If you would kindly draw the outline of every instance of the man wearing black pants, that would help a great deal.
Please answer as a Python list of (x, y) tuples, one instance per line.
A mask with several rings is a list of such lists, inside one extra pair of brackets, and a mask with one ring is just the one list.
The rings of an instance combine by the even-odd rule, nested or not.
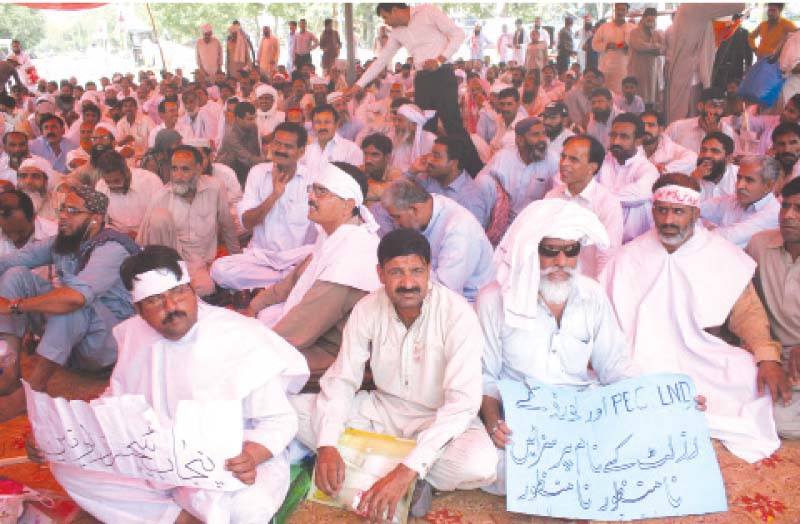
[(354, 96), (383, 71), (400, 48), (405, 47), (414, 60), (417, 72), (414, 79), (415, 103), (423, 109), (437, 110), (436, 116), (424, 127), (434, 132), (440, 118), (448, 136), (464, 138), (469, 150), (465, 159), (464, 168), (474, 176), (483, 166), (463, 124), (458, 103), (457, 84), (452, 66), (447, 63), (466, 37), (464, 31), (453, 23), (439, 8), (433, 5), (423, 5), (411, 7), (404, 3), (378, 3), (375, 11), (392, 30), (388, 41), (376, 59), (347, 93)]

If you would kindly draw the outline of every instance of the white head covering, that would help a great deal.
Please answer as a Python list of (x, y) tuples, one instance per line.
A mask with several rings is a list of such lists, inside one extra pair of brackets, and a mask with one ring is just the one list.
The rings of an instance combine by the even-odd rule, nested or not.
[(151, 270), (137, 275), (133, 280), (133, 288), (131, 292), (132, 300), (135, 303), (140, 301), (148, 297), (163, 293), (182, 284), (188, 284), (190, 280), (188, 268), (186, 262), (181, 260), (177, 262), (181, 270), (181, 277), (179, 280), (172, 271), (166, 268), (160, 268)]
[(575, 203), (560, 199), (546, 199), (532, 202), (519, 214), (495, 250), (493, 261), (497, 268), (497, 280), (501, 287), (505, 320), (510, 327), (528, 329), (533, 327), (537, 311), (540, 270), (538, 248), (540, 242), (544, 237), (580, 241), (582, 245), (596, 244), (601, 247), (607, 247), (610, 243), (606, 230), (595, 213)]
[(107, 130), (114, 137), (115, 141), (118, 139), (118, 132), (116, 127), (112, 123), (105, 121), (100, 120), (95, 126), (95, 129), (100, 128)]
[(278, 96), (277, 91), (274, 87), (268, 84), (262, 84), (264, 83), (258, 85), (255, 89), (255, 93), (256, 99), (264, 95), (269, 94), (277, 101)]
[(211, 24), (207, 23), (201, 25), (200, 30), (201, 34), (204, 34), (208, 32), (212, 32), (212, 28)]
[(336, 91), (333, 92), (327, 95), (326, 100), (328, 104), (330, 104), (344, 96), (342, 92)]
[(360, 215), (365, 224), (366, 229), (371, 232), (377, 231), (379, 227), (371, 213), (364, 204), (364, 196), (360, 186), (353, 177), (338, 167), (331, 163), (326, 163), (316, 177), (315, 183), (320, 185), (326, 188), (333, 193), (343, 199), (354, 199), (359, 210)]
[(512, 87), (512, 85), (504, 82), (499, 81), (495, 81), (490, 87), (490, 91), (488, 92), (492, 93), (497, 94), (505, 89)]
[(416, 125), (415, 132), (410, 161), (413, 163), (421, 154), (421, 143), (423, 131), (423, 127), (437, 112), (429, 109), (424, 111), (414, 104), (404, 104), (398, 108), (397, 113), (412, 122)]
[(90, 159), (90, 156), (84, 149), (79, 147), (68, 152), (66, 156), (66, 162), (67, 166), (71, 165), (73, 161), (78, 159), (85, 160), (87, 163)]
[(312, 86), (319, 85), (327, 85), (329, 82), (325, 79), (319, 76), (315, 75), (310, 77), (310, 82)]
[(701, 194), (693, 189), (677, 185), (667, 185), (658, 189), (653, 196), (653, 201), (660, 201), (675, 204), (695, 207), (699, 207), (701, 199)]
[(43, 172), (49, 179), (53, 178), (55, 173), (49, 161), (42, 157), (34, 155), (23, 160), (18, 169), (19, 172), (27, 168), (32, 168)]
[(85, 91), (80, 99), (81, 104), (79, 105), (83, 106), (83, 103), (88, 101), (97, 106), (101, 108), (100, 95), (98, 91)]

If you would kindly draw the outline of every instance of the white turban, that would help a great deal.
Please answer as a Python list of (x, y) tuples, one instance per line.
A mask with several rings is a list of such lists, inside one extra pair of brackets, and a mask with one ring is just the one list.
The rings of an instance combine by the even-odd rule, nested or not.
[(27, 168), (33, 168), (45, 174), (47, 178), (47, 190), (51, 191), (60, 183), (61, 177), (52, 167), (51, 163), (47, 159), (33, 154), (31, 157), (24, 159), (17, 171), (19, 172)]
[(343, 199), (354, 199), (360, 215), (365, 224), (367, 230), (371, 232), (377, 231), (379, 227), (371, 213), (364, 204), (364, 196), (361, 187), (352, 176), (338, 167), (331, 163), (326, 163), (316, 177), (315, 183), (326, 188), (334, 194)]
[(404, 104), (397, 109), (397, 114), (404, 117), (416, 125), (414, 138), (411, 155), (412, 164), (421, 154), (421, 144), (423, 133), (423, 127), (437, 112), (429, 109), (424, 111), (414, 104)]
[(312, 86), (319, 85), (327, 85), (329, 82), (325, 79), (319, 76), (315, 75), (310, 78), (310, 82)]
[(525, 329), (534, 329), (538, 305), (538, 296), (540, 272), (538, 249), (540, 241), (545, 237), (576, 241), (580, 241), (582, 245), (596, 244), (600, 247), (608, 247), (610, 243), (607, 231), (595, 213), (572, 202), (560, 199), (546, 199), (532, 202), (518, 215), (495, 250), (493, 261), (497, 269), (497, 280), (501, 288), (505, 321), (510, 327)]
[(72, 163), (76, 160), (83, 160), (87, 162), (90, 160), (89, 154), (83, 149), (79, 147), (68, 152), (66, 156), (66, 162), (67, 166), (71, 166)]
[(118, 132), (116, 126), (109, 122), (105, 121), (101, 121), (96, 124), (95, 129), (100, 128), (107, 130), (113, 137), (116, 141), (118, 138), (117, 134)]
[(209, 33), (207, 32), (212, 32), (212, 28), (211, 24), (207, 23), (201, 25), (200, 30), (202, 34)]
[(336, 91), (327, 95), (326, 100), (328, 104), (330, 104), (344, 96), (342, 92)]
[(100, 105), (99, 92), (95, 91), (85, 91), (81, 97), (80, 100), (82, 106), (84, 102), (88, 101), (99, 107)]
[(268, 94), (272, 96), (275, 101), (278, 97), (276, 89), (272, 86), (268, 84), (262, 84), (264, 83), (258, 85), (255, 89), (255, 93), (256, 99), (264, 95)]

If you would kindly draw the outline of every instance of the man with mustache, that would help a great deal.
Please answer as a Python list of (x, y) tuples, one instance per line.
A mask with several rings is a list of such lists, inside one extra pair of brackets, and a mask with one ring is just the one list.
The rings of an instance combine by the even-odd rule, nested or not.
[(745, 247), (753, 235), (760, 231), (777, 228), (778, 224), (778, 216), (780, 204), (773, 193), (773, 188), (780, 175), (780, 168), (778, 163), (773, 157), (753, 155), (743, 157), (740, 162), (736, 179), (735, 194), (725, 195), (703, 201), (700, 206), (701, 214), (707, 227), (741, 248)]
[(157, 244), (171, 247), (177, 250), (188, 265), (193, 287), (201, 297), (211, 297), (215, 291), (215, 285), (209, 274), (209, 265), (216, 259), (218, 235), (230, 254), (241, 253), (238, 237), (229, 211), (227, 193), (223, 184), (219, 180), (202, 175), (203, 156), (192, 146), (182, 145), (174, 149), (171, 156), (171, 179), (159, 192), (151, 196), (150, 205), (139, 227), (136, 241), (141, 245)]
[(353, 142), (342, 137), (337, 131), (338, 114), (332, 105), (326, 104), (315, 106), (311, 113), (312, 130), (315, 138), (306, 149), (303, 161), (310, 173), (314, 175), (322, 170), (325, 163), (336, 162), (346, 162), (361, 166), (363, 162), (363, 154), (358, 146)]
[[(793, 381), (793, 391), (796, 393), (800, 384), (800, 330), (797, 322), (800, 303), (796, 292), (798, 283), (795, 267), (800, 256), (800, 179), (793, 179), (784, 186), (781, 192), (781, 209), (779, 213), (779, 229), (760, 232), (753, 236), (746, 248), (746, 252), (757, 262), (757, 270), (753, 280), (769, 316), (771, 330), (782, 347), (782, 356), (785, 369)], [(800, 438), (800, 405), (796, 396), (791, 405), (787, 407), (776, 405), (774, 411), (777, 430), (780, 437), (796, 439)]]
[[(117, 346), (110, 334), (116, 324), (134, 314), (130, 296), (123, 286), (119, 276), (119, 268), (126, 257), (139, 251), (132, 238), (105, 227), (106, 197), (84, 186), (77, 186), (68, 192), (59, 212), (58, 234), (42, 241), (25, 246), (20, 251), (0, 257), (0, 332), (9, 351), (15, 356), (0, 377), (0, 420), (6, 420), (25, 412), (24, 394), (20, 382), (19, 354), (22, 338), (28, 330), (40, 335), (35, 367), (27, 379), (34, 391), (45, 391), (50, 378), (58, 368), (68, 368), (107, 373), (116, 362)], [(36, 268), (53, 264), (59, 277), (59, 285), (55, 287), (31, 271)]]
[[(635, 364), (645, 373), (687, 373), (708, 400), (707, 418), (712, 438), (718, 438), (731, 452), (750, 463), (770, 456), (780, 445), (775, 429), (769, 392), (776, 402), (780, 395), (786, 403), (791, 397), (791, 388), (780, 363), (780, 345), (771, 338), (767, 316), (752, 283), (755, 264), (743, 251), (721, 236), (710, 232), (697, 224), (700, 216), (700, 187), (696, 180), (684, 174), (665, 174), (653, 186), (653, 219), (655, 227), (620, 249), (599, 278), (607, 291)], [(731, 346), (722, 337), (725, 327), (742, 340), (742, 348)]]
[(485, 229), (488, 224), (492, 206), (481, 186), (461, 167), (465, 149), (463, 141), (457, 138), (442, 137), (437, 138), (430, 153), (419, 158), (409, 171), (420, 184), (424, 188), (431, 194), (441, 194), (453, 200), (472, 213)]
[(545, 198), (556, 198), (571, 201), (595, 213), (605, 228), (609, 241), (607, 247), (585, 246), (581, 251), (579, 260), (581, 273), (591, 278), (597, 278), (609, 258), (622, 243), (623, 233), (623, 216), (621, 202), (606, 187), (598, 183), (595, 178), (603, 163), (606, 152), (598, 140), (589, 135), (576, 135), (567, 139), (561, 154), (559, 169), (561, 183), (546, 194)]
[(644, 134), (644, 127), (640, 118), (632, 113), (622, 113), (613, 121), (609, 135), (609, 148), (602, 166), (597, 175), (597, 181), (604, 186), (619, 199), (622, 205), (624, 221), (623, 242), (627, 242), (650, 229), (650, 212), (651, 186), (658, 177), (658, 172), (654, 165), (648, 161), (641, 146), (641, 141)]
[[(10, 189), (0, 193), (0, 250), (0, 256), (16, 252), (34, 242), (46, 239), (57, 233), (57, 223), (37, 216), (31, 199), (25, 192), (18, 189)], [(43, 277), (47, 277), (47, 271), (43, 271)]]
[(564, 98), (564, 102), (568, 109), (570, 118), (575, 125), (585, 128), (588, 124), (588, 120), (592, 109), (591, 97), (593, 92), (597, 89), (603, 87), (605, 80), (604, 74), (597, 69), (587, 68), (584, 72), (579, 82), (566, 92)]
[(392, 127), (389, 133), (393, 143), (393, 153), (390, 167), (406, 172), (420, 156), (427, 154), (431, 151), (436, 135), (423, 129), (430, 116), (430, 111), (424, 111), (414, 104), (407, 98), (401, 97), (392, 101), (390, 105), (389, 118), (391, 119)]
[(520, 93), (517, 87), (508, 87), (499, 92), (497, 96), (497, 115), (493, 132), (490, 132), (486, 140), (495, 152), (512, 143), (514, 135), (513, 133), (514, 127), (518, 122), (528, 116), (527, 111), (521, 106)]
[(29, 149), (31, 154), (45, 158), (51, 165), (54, 170), (60, 173), (66, 173), (66, 156), (68, 152), (79, 147), (76, 143), (64, 138), (64, 121), (59, 117), (53, 114), (45, 114), (40, 120), (40, 127), (42, 131), (42, 135), (35, 139), (29, 141)]
[(469, 211), (454, 201), (440, 194), (431, 194), (415, 181), (408, 179), (400, 179), (393, 182), (385, 189), (380, 202), (396, 228), (410, 228), (422, 232), (430, 245), (432, 255), (431, 262), (432, 278), (446, 287), (463, 296), (470, 302), (474, 302), (477, 292), (494, 278), (494, 267), (491, 262), (492, 248), (482, 226)]
[(678, 172), (689, 174), (697, 167), (697, 154), (674, 142), (664, 132), (664, 123), (663, 118), (658, 112), (651, 110), (646, 110), (639, 115), (644, 125), (644, 134), (642, 138), (642, 146), (645, 154), (652, 164), (656, 166), (660, 174), (668, 172)]
[(734, 195), (736, 191), (736, 184), (738, 168), (732, 161), (734, 149), (734, 141), (727, 135), (719, 131), (708, 133), (701, 143), (699, 154), (695, 163), (695, 167), (689, 174), (699, 182), (701, 189), (701, 200), (716, 198), (726, 195)]
[[(396, 506), (414, 480), (419, 479), (412, 498), (411, 515), (422, 518), (431, 508), (432, 488), (442, 491), (480, 487), (494, 481), (497, 457), (490, 440), (477, 416), (481, 400), (480, 358), (485, 343), (474, 310), (461, 296), (437, 282), (431, 271), (431, 248), (419, 231), (400, 229), (385, 235), (377, 249), (377, 273), (383, 285), (356, 305), (348, 321), (339, 356), (321, 380), (321, 394), (293, 396), (292, 402), (300, 417), (298, 439), (317, 453), (315, 479), (317, 487), (330, 496), (338, 494), (346, 482), (344, 461), (335, 446), (346, 426), (415, 440), (416, 444), (400, 463), (363, 494), (356, 510), (369, 518), (370, 522), (392, 522)], [(359, 390), (368, 360), (375, 386), (373, 391)]]
[[(227, 310), (206, 304), (199, 300), (189, 281), (187, 263), (171, 248), (154, 245), (125, 260), (121, 269), (122, 279), (133, 300), (137, 315), (116, 327), (113, 334), (121, 356), (114, 369), (106, 396), (141, 395), (162, 419), (173, 420), (182, 400), (216, 400), (241, 403), (245, 438), (239, 454), (226, 460), (224, 467), (245, 485), (241, 489), (226, 492), (188, 487), (179, 487), (120, 477), (110, 473), (85, 470), (69, 465), (51, 463), (50, 467), (58, 481), (83, 509), (104, 522), (131, 524), (139, 522), (165, 522), (180, 524), (198, 524), (218, 519), (234, 524), (250, 524), (269, 520), (281, 505), (290, 483), (287, 446), (296, 433), (298, 419), (286, 397), (298, 391), (308, 376), (308, 370), (301, 356), (290, 345), (257, 322)], [(28, 443), (28, 456), (40, 463), (44, 457), (31, 438)]]
[(800, 157), (800, 127), (797, 123), (785, 122), (778, 125), (772, 132), (772, 139), (774, 156), (781, 166), (781, 175), (775, 187), (774, 191), (777, 195), (784, 185), (790, 180), (800, 176), (800, 163), (797, 162)]
[(89, 162), (71, 171), (70, 176), (81, 183), (90, 187), (94, 187), (101, 178), (101, 174), (97, 167), (97, 162), (100, 156), (109, 151), (117, 151), (124, 156), (133, 156), (133, 148), (129, 146), (118, 148), (116, 146), (117, 129), (115, 125), (103, 121), (96, 124), (93, 129), (90, 137)]
[(9, 181), (16, 186), (17, 181), (17, 172), (23, 160), (30, 156), (28, 138), (24, 133), (17, 131), (8, 131), (3, 136), (3, 153), (0, 153), (0, 179)]
[(548, 139), (543, 121), (537, 117), (527, 117), (517, 123), (514, 129), (515, 135), (515, 147), (504, 148), (497, 152), (478, 176), (476, 181), (484, 188), (489, 202), (495, 202), (497, 198), (497, 184), (509, 195), (511, 208), (511, 219), (532, 201), (541, 199), (553, 186), (553, 178), (558, 172), (558, 157), (548, 150)]
[(587, 134), (594, 136), (605, 148), (609, 148), (609, 135), (612, 123), (617, 116), (621, 113), (614, 104), (612, 95), (609, 89), (602, 87), (593, 91), (591, 95), (591, 112), (586, 129)]
[(44, 218), (54, 222), (58, 220), (58, 209), (61, 203), (55, 197), (54, 191), (62, 179), (52, 168), (47, 160), (36, 156), (24, 159), (17, 172), (17, 188), (25, 192), (32, 200), (35, 212)]
[(109, 227), (130, 235), (135, 238), (145, 214), (154, 196), (162, 190), (163, 184), (161, 180), (155, 173), (139, 168), (129, 168), (124, 158), (117, 151), (107, 150), (100, 154), (95, 163), (95, 167), (100, 175), (95, 187), (97, 191), (106, 195), (109, 200), (107, 219)]
[(703, 137), (714, 131), (721, 131), (734, 139), (736, 135), (729, 123), (722, 119), (725, 106), (725, 94), (721, 89), (713, 87), (702, 90), (701, 101), (696, 105), (700, 116), (673, 121), (664, 132), (675, 142), (698, 154)]
[(603, 288), (594, 281), (578, 272), (578, 256), (589, 245), (610, 246), (605, 228), (593, 212), (572, 202), (548, 199), (530, 204), (517, 219), (498, 246), (494, 257), (499, 270), (497, 279), (482, 289), (478, 296), (477, 310), (486, 341), (483, 357), (483, 395), (481, 412), (486, 431), (495, 445), (498, 459), (497, 481), (483, 489), (497, 495), (506, 495), (505, 447), (514, 437), (504, 421), (499, 380), (510, 380), (524, 382), (530, 379), (558, 386), (580, 389), (597, 383), (608, 384), (638, 375), (628, 355), (624, 337), (615, 320), (613, 310)]
[(256, 295), (252, 300), (247, 311), (248, 315), (257, 317), (300, 351), (307, 359), (311, 375), (304, 391), (318, 391), (320, 378), (335, 360), (342, 340), (342, 331), (353, 306), (366, 295), (379, 287), (378, 277), (372, 270), (377, 263), (375, 253), (379, 240), (376, 233), (378, 226), (368, 209), (363, 205), (367, 190), (366, 176), (355, 166), (342, 162), (328, 163), (308, 187), (308, 217), (317, 227), (317, 240), (303, 261), (284, 278)]
[(312, 182), (312, 177), (305, 165), (299, 164), (299, 159), (303, 156), (308, 134), (300, 124), (284, 122), (276, 125), (272, 144), (272, 163), (258, 163), (250, 171), (238, 209), (239, 218), (244, 229), (253, 233), (248, 246), (242, 254), (223, 257), (216, 260), (211, 267), (211, 276), (218, 285), (231, 290), (247, 290), (269, 286), (290, 273), (295, 265), (304, 259), (309, 248), (301, 249), (316, 240), (316, 231), (308, 219), (307, 188)]
[(563, 149), (563, 145), (566, 139), (575, 134), (566, 126), (568, 122), (568, 112), (564, 102), (551, 102), (546, 105), (543, 112), (540, 116), (544, 125), (546, 134), (549, 141), (548, 151), (552, 152), (555, 156), (560, 156)]

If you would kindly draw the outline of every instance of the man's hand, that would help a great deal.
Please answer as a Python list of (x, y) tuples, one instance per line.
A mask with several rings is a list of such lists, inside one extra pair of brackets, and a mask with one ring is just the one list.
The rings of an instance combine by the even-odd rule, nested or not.
[(429, 59), (425, 61), (423, 65), (423, 69), (430, 72), (435, 71), (440, 67), (440, 63), (438, 60), (434, 59)]
[(762, 395), (767, 388), (773, 400), (773, 402), (777, 402), (779, 396), (783, 399), (784, 405), (788, 405), (792, 395), (790, 382), (780, 363), (776, 361), (763, 361), (758, 364), (757, 380), (758, 394)]
[(29, 459), (33, 462), (37, 464), (42, 464), (46, 462), (46, 456), (42, 451), (37, 445), (33, 434), (32, 432), (28, 434), (26, 439), (25, 446), (26, 453)]
[(695, 168), (691, 174), (694, 179), (701, 181), (706, 177), (710, 175), (713, 168), (713, 162), (710, 160), (705, 160)]
[(285, 190), (290, 178), (288, 173), (284, 173), (277, 169), (273, 167), (272, 174), (273, 195), (278, 198), (284, 194)]
[(271, 452), (261, 445), (247, 440), (243, 445), (242, 452), (237, 456), (226, 460), (225, 465), (225, 469), (232, 472), (236, 478), (245, 484), (250, 485), (255, 483), (257, 473), (256, 469), (259, 464), (272, 457)]
[(789, 356), (789, 367), (791, 379), (795, 382), (800, 382), (800, 346), (799, 346), (792, 349)]
[(418, 157), (408, 168), (408, 173), (415, 175), (427, 171), (428, 154), (423, 154)]
[(322, 446), (317, 451), (317, 459), (315, 467), (315, 480), (317, 487), (330, 497), (336, 497), (344, 482), (345, 478), (345, 465), (337, 449), (332, 446)]
[(486, 424), (487, 431), (495, 446), (499, 449), (504, 449), (506, 444), (511, 442), (510, 436), (512, 432), (503, 420), (498, 420), (492, 424)]
[(417, 477), (417, 473), (403, 464), (399, 464), (393, 470), (384, 477), (375, 482), (369, 490), (362, 497), (357, 510), (361, 514), (368, 518), (370, 524), (378, 524), (386, 522), (391, 523), (398, 503), (402, 497), (406, 494), (411, 483)]

